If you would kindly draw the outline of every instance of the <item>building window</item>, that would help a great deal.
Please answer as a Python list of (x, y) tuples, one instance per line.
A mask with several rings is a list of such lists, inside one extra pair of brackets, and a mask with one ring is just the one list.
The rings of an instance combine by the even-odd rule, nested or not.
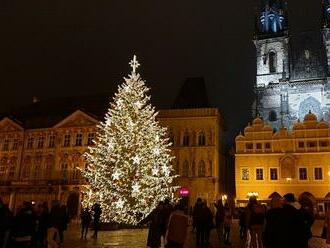
[(272, 73), (276, 73), (277, 68), (276, 67), (276, 55), (274, 51), (270, 51), (272, 52), (269, 52), (269, 72)]
[(183, 169), (182, 174), (183, 177), (188, 177), (189, 175), (189, 165), (188, 161), (185, 161), (183, 165)]
[(320, 167), (316, 167), (318, 168), (314, 168), (314, 179), (317, 180), (321, 180), (323, 179), (322, 168)]
[(27, 141), (27, 149), (32, 149), (33, 148), (33, 144), (34, 140), (33, 137), (29, 137)]
[(87, 145), (93, 145), (93, 142), (95, 135), (94, 133), (89, 133), (88, 136)]
[(186, 132), (185, 131), (183, 138), (183, 146), (189, 146), (189, 134)]
[(263, 169), (261, 168), (257, 168), (256, 171), (256, 180), (264, 180), (263, 173)]
[(253, 143), (246, 143), (246, 149), (248, 150), (252, 150), (253, 148)]
[(269, 112), (269, 117), (268, 118), (270, 122), (274, 122), (277, 121), (277, 115), (276, 111), (272, 110)]
[(202, 159), (202, 161), (200, 161), (198, 168), (198, 176), (201, 177), (205, 177), (206, 173), (206, 170), (205, 163)]
[(299, 168), (299, 180), (307, 180), (307, 168)]
[(34, 179), (40, 179), (41, 171), (41, 164), (40, 166), (39, 164), (35, 166), (34, 175)]
[(72, 180), (79, 180), (80, 176), (79, 164), (75, 164), (74, 166), (72, 178), (74, 179)]
[(68, 177), (68, 164), (66, 163), (62, 163), (61, 168), (61, 174), (63, 179), (67, 179)]
[(12, 162), (9, 167), (9, 171), (8, 175), (11, 179), (12, 178), (15, 176), (16, 164)]
[(46, 139), (42, 136), (41, 135), (38, 139), (37, 147), (38, 149), (42, 149), (44, 145), (44, 140)]
[(241, 179), (245, 181), (249, 180), (250, 179), (250, 175), (249, 170), (248, 168), (242, 168), (241, 171)]
[(1, 163), (0, 166), (0, 176), (4, 176), (6, 172), (6, 165), (3, 163)]
[(19, 140), (18, 139), (14, 139), (12, 147), (12, 150), (17, 151), (18, 149)]
[(78, 146), (81, 146), (82, 144), (82, 135), (83, 134), (79, 133), (77, 134), (76, 135), (76, 144), (74, 145)]
[(195, 161), (192, 162), (191, 171), (191, 176), (194, 177), (195, 177), (196, 173), (196, 168)]
[(319, 143), (321, 147), (327, 147), (329, 145), (328, 141), (320, 141)]
[(44, 178), (47, 179), (51, 179), (52, 165), (49, 161), (46, 163), (45, 174)]
[(261, 143), (257, 143), (256, 145), (256, 149), (259, 150), (263, 149), (262, 148), (262, 144)]
[(312, 148), (316, 147), (317, 146), (317, 142), (315, 141), (311, 141), (307, 142), (307, 147)]
[(55, 146), (55, 135), (51, 135), (49, 136), (49, 140), (48, 147), (50, 148), (54, 148)]
[(25, 178), (29, 178), (30, 174), (30, 168), (28, 167), (31, 167), (27, 164), (25, 164), (24, 166), (23, 164), (22, 174), (22, 178), (27, 179)]
[(278, 169), (276, 168), (270, 168), (270, 180), (278, 180)]
[(3, 151), (8, 151), (9, 149), (9, 140), (7, 139), (5, 139), (3, 145)]
[(206, 142), (205, 136), (204, 132), (200, 132), (198, 136), (198, 145), (201, 146), (205, 146)]
[(300, 148), (304, 148), (305, 145), (303, 141), (299, 141), (298, 144), (299, 149)]
[(265, 149), (270, 150), (271, 148), (271, 143), (267, 142), (266, 144), (265, 142)]
[(71, 136), (70, 134), (66, 134), (64, 137), (64, 145), (63, 143), (64, 147), (69, 147), (70, 146)]

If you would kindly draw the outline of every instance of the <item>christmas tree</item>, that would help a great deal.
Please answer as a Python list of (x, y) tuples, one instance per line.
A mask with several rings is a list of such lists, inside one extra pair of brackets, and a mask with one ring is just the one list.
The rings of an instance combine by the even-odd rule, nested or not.
[(125, 82), (118, 87), (118, 91), (115, 95), (105, 116), (105, 120), (100, 123), (94, 145), (89, 148), (85, 155), (88, 165), (83, 174), (89, 182), (89, 190), (84, 200), (84, 204), (89, 205), (100, 203), (102, 210), (102, 217), (104, 221), (131, 224), (135, 225), (149, 214), (155, 208), (159, 201), (172, 197), (176, 187), (172, 186), (174, 177), (171, 162), (173, 158), (170, 154), (170, 144), (166, 135), (166, 128), (160, 126), (156, 119), (157, 113), (150, 103), (150, 98), (147, 94), (149, 90), (136, 71), (139, 65), (135, 55), (130, 64), (132, 71), (128, 78), (124, 78)]

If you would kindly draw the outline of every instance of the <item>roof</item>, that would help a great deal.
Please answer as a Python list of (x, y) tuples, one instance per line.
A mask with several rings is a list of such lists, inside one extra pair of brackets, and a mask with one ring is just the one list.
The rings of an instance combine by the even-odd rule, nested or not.
[(172, 107), (174, 109), (180, 109), (201, 108), (209, 108), (210, 106), (208, 99), (207, 92), (204, 79), (203, 77), (196, 77), (194, 78), (187, 78), (179, 92), (178, 96), (176, 98)]

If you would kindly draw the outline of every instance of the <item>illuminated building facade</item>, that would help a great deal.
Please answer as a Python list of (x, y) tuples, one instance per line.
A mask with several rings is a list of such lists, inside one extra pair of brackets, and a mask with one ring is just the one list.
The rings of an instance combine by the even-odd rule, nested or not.
[(236, 195), (238, 204), (246, 204), (249, 196), (256, 195), (260, 201), (268, 202), (275, 197), (280, 197), (287, 193), (292, 192), (300, 200), (314, 209), (318, 214), (322, 215), (326, 209), (330, 209), (330, 134), (329, 123), (325, 121), (318, 121), (316, 114), (310, 113), (304, 117), (302, 122), (297, 122), (293, 124), (292, 130), (283, 127), (274, 133), (272, 127), (260, 118), (255, 118), (250, 126), (250, 124), (244, 129), (244, 133), (236, 136), (235, 174), (236, 182)]
[(330, 31), (329, 27), (330, 16), (329, 5), (328, 1), (324, 1), (324, 26), (320, 31), (302, 32), (297, 34), (293, 33), (289, 34), (288, 25), (287, 2), (283, 0), (267, 0), (262, 3), (256, 22), (257, 26), (254, 42), (256, 49), (257, 70), (255, 90), (257, 95), (254, 107), (254, 115), (260, 114), (263, 118), (269, 122), (271, 126), (277, 130), (283, 125), (291, 129), (293, 124), (299, 119), (302, 120), (309, 110), (316, 114), (319, 120), (323, 119), (329, 121), (330, 119), (330, 84), (329, 79), (330, 51)]
[[(76, 215), (79, 211), (82, 186), (87, 185), (77, 168), (85, 168), (86, 164), (83, 155), (89, 145), (91, 145), (96, 133), (96, 126), (103, 118), (109, 103), (109, 94), (91, 96), (77, 97), (40, 102), (35, 101), (32, 105), (0, 116), (0, 196), (11, 209), (17, 209), (23, 201), (50, 202), (56, 199), (67, 205), (72, 216)], [(194, 203), (196, 197), (201, 197), (210, 201), (215, 199), (220, 190), (219, 181), (219, 155), (220, 149), (219, 136), (222, 132), (219, 111), (215, 108), (209, 108), (207, 102), (200, 98), (198, 103), (193, 103), (180, 95), (176, 101), (174, 109), (160, 111), (158, 119), (161, 124), (169, 128), (170, 137), (173, 143), (173, 154), (177, 157), (174, 162), (177, 173), (181, 176), (177, 179), (177, 184), (186, 187), (190, 206)], [(198, 90), (203, 96), (204, 82), (194, 81), (184, 85), (183, 92)], [(194, 96), (193, 91), (188, 94)], [(179, 109), (183, 106), (187, 109)]]

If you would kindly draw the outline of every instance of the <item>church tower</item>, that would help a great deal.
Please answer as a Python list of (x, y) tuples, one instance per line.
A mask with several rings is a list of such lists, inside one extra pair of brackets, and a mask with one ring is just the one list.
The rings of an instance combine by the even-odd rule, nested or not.
[[(261, 0), (261, 3), (258, 9), (256, 17), (256, 26), (254, 43), (256, 48), (256, 63), (257, 67), (256, 78), (256, 93), (257, 97), (254, 109), (255, 115), (259, 114), (265, 119), (277, 124), (276, 126), (280, 125), (282, 115), (286, 114), (288, 108), (287, 104), (287, 94), (283, 88), (278, 88), (275, 93), (273, 87), (271, 87), (286, 81), (289, 77), (289, 43), (288, 28), (287, 5), (285, 1), (279, 0)], [(271, 96), (270, 98), (266, 96)]]
[(323, 8), (323, 27), (322, 32), (324, 45), (325, 45), (327, 60), (327, 74), (330, 75), (330, 0), (323, 0), (323, 4), (322, 2)]

